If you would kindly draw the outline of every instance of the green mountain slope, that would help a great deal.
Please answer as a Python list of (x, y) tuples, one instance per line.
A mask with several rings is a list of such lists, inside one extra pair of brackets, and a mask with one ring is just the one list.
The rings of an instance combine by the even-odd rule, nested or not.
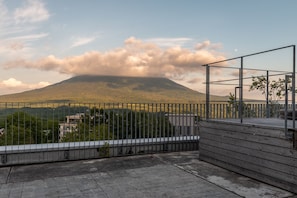
[(101, 103), (177, 103), (195, 103), (205, 101), (205, 94), (200, 93), (192, 90), (165, 78), (141, 77), (127, 77), (105, 76), (90, 76), (87, 75), (83, 76), (77, 76), (53, 85), (48, 86), (44, 88), (28, 91), (21, 93), (0, 96), (0, 102), (49, 102), (64, 101), (86, 103), (94, 103), (92, 102)]

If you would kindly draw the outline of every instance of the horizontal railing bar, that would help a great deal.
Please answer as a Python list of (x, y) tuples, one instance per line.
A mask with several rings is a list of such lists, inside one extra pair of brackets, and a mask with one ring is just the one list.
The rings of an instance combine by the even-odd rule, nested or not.
[(38, 144), (24, 145), (0, 146), (0, 154), (4, 154), (14, 152), (29, 152), (49, 150), (59, 150), (72, 149), (84, 147), (82, 148), (88, 148), (101, 147), (106, 145), (107, 143), (109, 147), (120, 146), (126, 146), (131, 144), (131, 140), (133, 143), (137, 145), (142, 144), (147, 144), (148, 142), (151, 144), (170, 143), (174, 142), (187, 141), (197, 141), (199, 140), (199, 136), (180, 136), (178, 137), (169, 137), (149, 138), (133, 139), (111, 140), (90, 141), (78, 142), (69, 142), (46, 144)]

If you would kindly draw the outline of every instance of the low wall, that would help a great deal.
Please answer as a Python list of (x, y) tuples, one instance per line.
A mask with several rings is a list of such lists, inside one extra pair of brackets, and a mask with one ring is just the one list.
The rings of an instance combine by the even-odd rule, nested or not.
[(154, 138), (135, 139), (115, 140), (84, 142), (55, 143), (51, 144), (41, 144), (13, 146), (4, 146), (0, 147), (0, 166), (6, 166), (24, 164), (42, 163), (75, 160), (89, 159), (111, 157), (131, 155), (136, 155), (150, 153), (152, 153), (183, 151), (198, 150), (199, 145), (199, 140), (198, 136), (184, 136), (180, 137)]
[(200, 123), (199, 159), (241, 174), (287, 190), (292, 192), (297, 193), (297, 150), (293, 148), (293, 144), (291, 140), (286, 139), (283, 129), (277, 127), (261, 126), (220, 121), (204, 121)]

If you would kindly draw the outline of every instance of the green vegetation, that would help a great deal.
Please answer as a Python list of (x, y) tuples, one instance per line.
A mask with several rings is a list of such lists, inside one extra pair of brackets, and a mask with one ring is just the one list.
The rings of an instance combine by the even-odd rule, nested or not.
[(68, 133), (65, 134), (61, 141), (64, 142), (71, 142), (88, 141), (105, 140), (109, 140), (113, 139), (113, 135), (112, 133), (108, 133), (108, 126), (105, 124), (103, 124), (99, 126), (93, 126), (91, 127), (87, 124), (83, 123), (79, 123), (79, 125), (77, 129), (72, 132)]
[[(227, 117), (234, 117), (234, 118), (239, 116), (240, 105), (238, 100), (236, 100), (235, 95), (236, 94), (229, 93), (229, 98), (228, 102), (227, 113), (230, 115)], [(242, 110), (242, 116), (245, 117), (255, 117), (256, 113), (251, 107), (251, 104), (247, 104), (243, 102), (242, 105), (241, 112)]]
[[(52, 143), (61, 141), (64, 142), (92, 141), (101, 140), (126, 139), (173, 136), (173, 128), (164, 112), (156, 112), (152, 113), (144, 111), (134, 111), (126, 109), (103, 109), (94, 108), (90, 109), (85, 109), (84, 113), (80, 120), (75, 124), (72, 131), (65, 133), (63, 137), (59, 140), (59, 122), (65, 122), (65, 118), (53, 115), (41, 114), (45, 117), (38, 117), (23, 111), (17, 111), (5, 116), (2, 111), (0, 127), (5, 129), (4, 134), (0, 135), (0, 145), (18, 145), (29, 144)], [(70, 109), (66, 112), (73, 112), (77, 108)], [(33, 109), (26, 109), (31, 112), (34, 113)], [(53, 109), (47, 111), (53, 112)], [(71, 113), (65, 115), (73, 115)]]
[(1, 124), (0, 128), (4, 128), (6, 126), (6, 130), (4, 134), (0, 136), (0, 145), (12, 145), (31, 144), (50, 143), (58, 141), (58, 122), (51, 120), (44, 120), (36, 117), (24, 112), (16, 112), (6, 117), (6, 122)]
[(110, 155), (110, 148), (108, 143), (106, 141), (103, 146), (99, 148), (98, 147), (99, 156), (104, 157), (109, 157)]
[[(278, 80), (267, 81), (266, 77), (262, 76), (258, 76), (256, 77), (252, 77), (252, 83), (249, 88), (249, 91), (260, 91), (262, 95), (265, 95), (265, 99), (268, 100), (269, 105), (268, 106), (264, 112), (265, 117), (267, 114), (271, 117), (275, 116), (278, 110), (279, 106), (279, 100), (283, 97), (285, 96), (286, 90), (286, 80), (284, 79), (279, 78)], [(234, 117), (233, 115), (238, 115), (240, 109), (239, 108), (239, 101), (235, 101), (235, 95), (231, 93), (229, 95), (228, 105), (229, 103), (228, 109), (228, 113)], [(243, 118), (244, 117), (251, 117), (255, 116), (255, 112), (251, 110), (251, 104), (247, 104), (243, 102), (242, 107)], [(287, 85), (287, 89), (288, 91), (292, 91), (291, 80), (292, 79), (288, 79)]]
[[(262, 95), (265, 95), (266, 100), (268, 100), (270, 104), (278, 104), (278, 101), (285, 95), (286, 87), (285, 89), (286, 80), (284, 79), (279, 78), (278, 80), (267, 81), (266, 77), (262, 76), (257, 76), (259, 77), (253, 77), (252, 80), (252, 85), (250, 85), (250, 89), (248, 90), (252, 91), (256, 90), (260, 91)], [(288, 91), (291, 91), (292, 89), (291, 85), (291, 81), (289, 78), (288, 85)], [(267, 85), (268, 87), (268, 94), (267, 91)], [(268, 95), (268, 99), (267, 97)]]
[(120, 109), (112, 109), (106, 110), (94, 108), (88, 112), (90, 113), (82, 117), (82, 122), (78, 124), (77, 129), (72, 132), (65, 135), (62, 140), (64, 142), (88, 141), (101, 140), (124, 139), (147, 138), (153, 137), (157, 137), (172, 136), (172, 127), (168, 119), (165, 115), (165, 113), (160, 112), (156, 113), (140, 112), (128, 110)]

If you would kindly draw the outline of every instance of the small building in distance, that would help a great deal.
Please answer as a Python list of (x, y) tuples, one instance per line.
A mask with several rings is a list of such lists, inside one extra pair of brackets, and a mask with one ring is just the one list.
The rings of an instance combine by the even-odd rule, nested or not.
[(65, 122), (63, 122), (59, 123), (59, 140), (60, 142), (65, 135), (65, 134), (77, 131), (78, 127), (78, 124), (82, 122), (84, 115), (84, 113), (77, 113), (73, 115), (69, 115), (65, 117)]
[(1, 136), (5, 133), (5, 129), (4, 128), (0, 128), (0, 136)]

